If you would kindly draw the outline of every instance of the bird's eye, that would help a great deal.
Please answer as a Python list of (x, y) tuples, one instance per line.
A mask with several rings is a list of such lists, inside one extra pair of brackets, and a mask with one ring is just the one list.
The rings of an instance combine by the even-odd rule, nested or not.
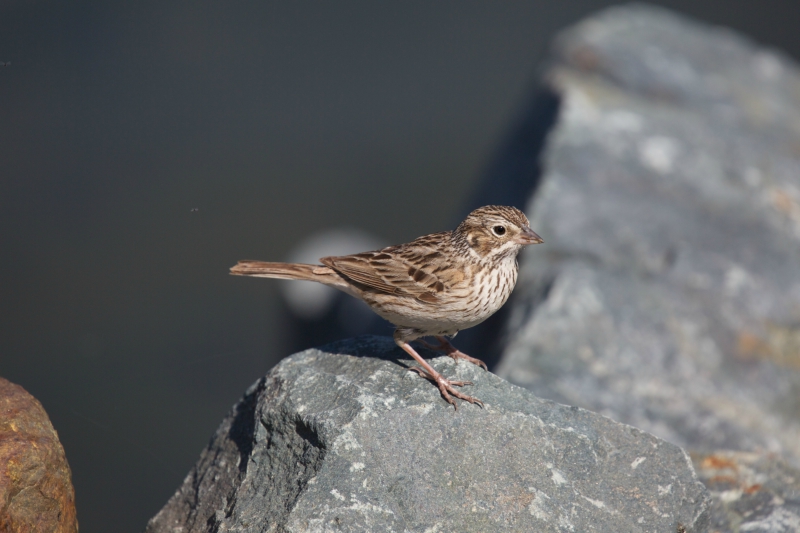
[(499, 226), (494, 226), (492, 229), (493, 233), (498, 236), (503, 236), (506, 232), (506, 228), (501, 225), (497, 225)]

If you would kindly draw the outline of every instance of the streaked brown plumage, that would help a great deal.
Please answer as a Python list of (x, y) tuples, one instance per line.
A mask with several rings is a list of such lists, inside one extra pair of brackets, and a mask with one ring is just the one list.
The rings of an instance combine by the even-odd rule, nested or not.
[(498, 310), (510, 296), (517, 279), (517, 254), (523, 246), (544, 242), (530, 227), (527, 217), (516, 208), (504, 206), (484, 206), (472, 212), (455, 230), (422, 236), (409, 243), (352, 255), (321, 258), (322, 265), (241, 261), (230, 270), (233, 275), (316, 281), (343, 291), (366, 302), (376, 313), (397, 326), (394, 336), (395, 342), (422, 366), (411, 369), (437, 384), (444, 399), (457, 408), (451, 396), (482, 405), (481, 401), (452, 388), (472, 383), (446, 380), (409, 345), (412, 340), (434, 335), (439, 341), (438, 347), (456, 360), (463, 359), (486, 368), (484, 363), (457, 350), (445, 337), (481, 323)]

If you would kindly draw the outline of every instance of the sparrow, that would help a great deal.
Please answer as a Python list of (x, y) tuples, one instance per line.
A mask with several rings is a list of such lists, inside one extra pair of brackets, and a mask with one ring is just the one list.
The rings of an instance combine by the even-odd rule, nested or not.
[(533, 231), (526, 216), (515, 207), (490, 205), (473, 210), (454, 230), (422, 236), (408, 243), (356, 254), (321, 258), (320, 265), (243, 260), (229, 270), (232, 275), (314, 281), (330, 286), (362, 300), (376, 313), (396, 326), (393, 337), (396, 344), (412, 357), (419, 365), (409, 368), (437, 385), (443, 398), (457, 410), (457, 405), (453, 397), (482, 406), (481, 401), (454, 388), (469, 385), (473, 382), (446, 379), (415, 351), (410, 342), (430, 335), (438, 340), (436, 347), (422, 341), (427, 347), (442, 351), (457, 361), (462, 359), (487, 369), (485, 363), (458, 350), (448, 341), (460, 331), (481, 323), (502, 307), (514, 289), (518, 274), (517, 256), (522, 247), (543, 242), (542, 238)]

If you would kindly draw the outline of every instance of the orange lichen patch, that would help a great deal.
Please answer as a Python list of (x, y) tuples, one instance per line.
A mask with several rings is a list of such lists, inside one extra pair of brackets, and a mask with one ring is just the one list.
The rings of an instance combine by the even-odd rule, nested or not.
[[(739, 489), (742, 494), (752, 494), (758, 492), (764, 487), (759, 483), (750, 484), (749, 480), (743, 479), (749, 477), (746, 473), (741, 476), (739, 465), (733, 458), (729, 458), (722, 455), (715, 454), (704, 457), (700, 462), (695, 462), (702, 478), (709, 475), (707, 479), (703, 479), (704, 484), (713, 490)], [(742, 457), (742, 453), (733, 453), (734, 457)], [(748, 461), (744, 458), (746, 465)], [(713, 473), (717, 475), (710, 475)]]
[(800, 327), (789, 327), (772, 324), (765, 324), (765, 336), (760, 336), (750, 332), (742, 332), (738, 334), (736, 350), (738, 357), (743, 360), (750, 361), (767, 359), (780, 366), (800, 368)]
[(738, 466), (734, 461), (717, 455), (709, 455), (702, 460), (701, 465), (701, 469), (715, 469), (713, 470), (730, 469), (738, 473)]
[(758, 491), (762, 488), (762, 484), (755, 484), (745, 487), (743, 487), (743, 492), (747, 494), (751, 494), (754, 493)]
[(737, 354), (741, 359), (748, 360), (756, 360), (768, 356), (770, 348), (768, 344), (761, 338), (749, 332), (741, 332), (738, 337), (737, 342)]

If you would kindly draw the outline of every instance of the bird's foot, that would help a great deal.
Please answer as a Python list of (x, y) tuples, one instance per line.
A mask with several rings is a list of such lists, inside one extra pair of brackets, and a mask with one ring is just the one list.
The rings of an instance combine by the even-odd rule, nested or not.
[(444, 378), (423, 358), (405, 341), (397, 337), (397, 333), (395, 337), (395, 342), (418, 363), (421, 367), (410, 367), (409, 369), (416, 372), (421, 376), (435, 383), (439, 389), (443, 398), (457, 410), (457, 405), (452, 396), (484, 407), (483, 402), (476, 398), (463, 394), (453, 388), (457, 386), (472, 385), (472, 382), (466, 381), (451, 381)]
[(452, 387), (458, 386), (473, 385), (472, 381), (465, 381), (447, 380), (440, 374), (434, 370), (433, 373), (420, 367), (410, 367), (409, 370), (417, 372), (421, 376), (435, 383), (439, 389), (443, 398), (457, 410), (457, 405), (451, 395), (462, 400), (485, 407), (481, 401), (474, 397), (463, 394)]
[(487, 365), (481, 359), (474, 358), (462, 352), (456, 348), (445, 338), (441, 336), (435, 336), (439, 342), (438, 346), (429, 343), (423, 340), (419, 340), (419, 342), (429, 349), (435, 351), (440, 351), (453, 358), (457, 363), (460, 358), (481, 367), (488, 371)]

